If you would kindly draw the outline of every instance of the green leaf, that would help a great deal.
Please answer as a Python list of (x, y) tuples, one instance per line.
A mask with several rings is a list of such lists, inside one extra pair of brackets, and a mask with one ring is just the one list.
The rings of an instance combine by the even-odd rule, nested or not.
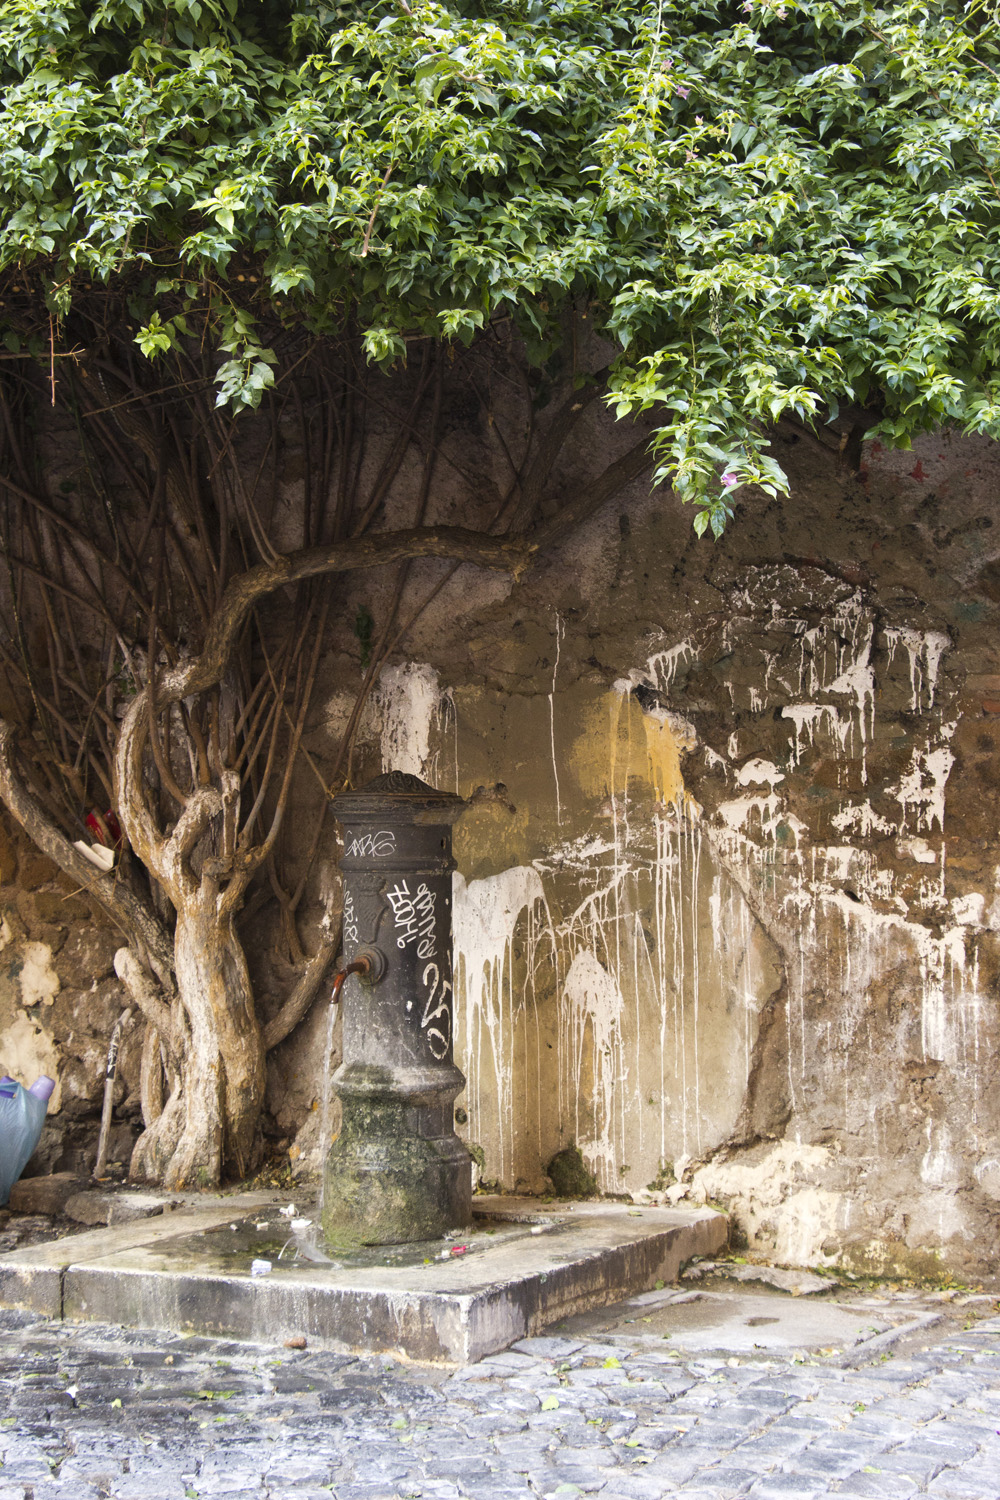
[(385, 327), (372, 327), (365, 332), (363, 340), (363, 348), (368, 359), (374, 363), (388, 365), (397, 360), (405, 360), (406, 346), (401, 336), (393, 330)]
[[(368, 360), (388, 371), (431, 338), (470, 344), (512, 318), (529, 357), (542, 367), (560, 342), (571, 305), (613, 355), (606, 394), (617, 417), (654, 414), (656, 478), (692, 504), (696, 531), (718, 535), (730, 512), (714, 503), (721, 463), (767, 495), (788, 491), (767, 444), (778, 420), (823, 421), (834, 404), (879, 406), (878, 438), (899, 448), (932, 425), (1000, 433), (1000, 401), (986, 393), (1000, 373), (997, 29), (963, 22), (951, 0), (893, 0), (876, 11), (817, 0), (729, 7), (665, 0), (653, 7), (612, 0), (402, 6), (238, 6), (235, 0), (170, 0), (154, 27), (146, 0), (41, 5), (38, 0), (3, 0), (4, 130), (0, 139), (0, 276), (27, 277), (41, 304), (39, 347), (83, 297), (130, 300), (134, 340), (148, 359), (160, 359), (185, 338), (218, 354), (220, 402), (234, 410), (258, 405), (269, 388), (253, 323), (258, 310), (314, 337), (357, 326)], [(26, 324), (7, 297), (0, 302), (0, 329), (8, 352), (20, 352)]]
[(170, 329), (162, 324), (158, 313), (154, 311), (146, 325), (140, 328), (135, 337), (135, 342), (147, 357), (153, 359), (158, 354), (171, 348), (174, 341)]

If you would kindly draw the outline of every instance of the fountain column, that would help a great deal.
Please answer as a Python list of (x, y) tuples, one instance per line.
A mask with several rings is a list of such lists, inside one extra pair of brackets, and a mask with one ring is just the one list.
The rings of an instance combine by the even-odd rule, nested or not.
[(342, 1128), (326, 1157), (322, 1230), (328, 1246), (345, 1249), (366, 1244), (390, 1244), (437, 1238), (471, 1223), (471, 1158), (454, 1131), (454, 1101), (466, 1083), (452, 1056), (452, 824), (466, 804), (459, 797), (435, 790), (415, 776), (393, 771), (334, 799), (333, 808), (345, 831), (341, 865), (344, 884), (343, 943), (346, 962), (368, 960), (370, 976), (350, 976), (344, 987), (342, 1064), (332, 1080), (343, 1110)]

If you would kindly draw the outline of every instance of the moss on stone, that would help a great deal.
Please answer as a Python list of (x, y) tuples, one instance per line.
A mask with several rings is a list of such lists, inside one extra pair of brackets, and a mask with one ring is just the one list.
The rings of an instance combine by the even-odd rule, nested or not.
[(323, 1235), (329, 1249), (349, 1250), (368, 1245), (406, 1243), (437, 1239), (449, 1231), (467, 1227), (471, 1220), (471, 1158), (455, 1136), (425, 1137), (417, 1133), (404, 1101), (351, 1097), (343, 1099), (343, 1126), (327, 1157), (324, 1176)]
[(546, 1171), (559, 1198), (589, 1198), (597, 1196), (599, 1191), (596, 1179), (588, 1170), (579, 1149), (574, 1142), (551, 1158)]

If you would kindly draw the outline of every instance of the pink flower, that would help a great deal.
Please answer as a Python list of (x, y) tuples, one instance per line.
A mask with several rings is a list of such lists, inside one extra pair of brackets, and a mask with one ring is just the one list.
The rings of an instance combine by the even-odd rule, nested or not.
[(684, 99), (687, 99), (690, 93), (690, 89), (679, 85), (676, 90), (677, 95)]
[(735, 487), (739, 484), (738, 476), (731, 472), (726, 472), (721, 477), (721, 483), (727, 489), (731, 489)]

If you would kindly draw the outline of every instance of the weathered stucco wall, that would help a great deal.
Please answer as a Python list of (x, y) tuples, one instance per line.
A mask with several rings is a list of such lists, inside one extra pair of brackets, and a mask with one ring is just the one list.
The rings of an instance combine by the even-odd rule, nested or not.
[(596, 520), (531, 578), (510, 589), (457, 587), (422, 624), (412, 663), (387, 672), (372, 723), (383, 761), (461, 792), (502, 780), (517, 811), (485, 802), (457, 826), (456, 941), (459, 1061), (467, 1073), (467, 1135), (484, 1149), (486, 1179), (540, 1190), (551, 1154), (574, 1140), (604, 1191), (704, 1196), (730, 1203), (750, 1244), (783, 1260), (897, 1267), (987, 1268), (995, 1262), (1000, 1207), (997, 786), (1000, 779), (1000, 517), (998, 452), (986, 443), (929, 438), (911, 454), (872, 453), (860, 483), (804, 442), (786, 450), (794, 494), (778, 504), (749, 499), (723, 542), (699, 541), (670, 497), (636, 495)]
[[(503, 781), (509, 797), (481, 801), (456, 827), (456, 1050), (468, 1077), (462, 1131), (483, 1150), (486, 1180), (543, 1191), (550, 1157), (575, 1141), (604, 1192), (706, 1197), (729, 1204), (747, 1241), (783, 1261), (984, 1271), (996, 1265), (1000, 1209), (998, 802), (1000, 782), (1000, 452), (988, 443), (927, 437), (912, 454), (870, 453), (860, 482), (807, 439), (779, 443), (794, 489), (781, 503), (748, 495), (722, 542), (696, 539), (684, 508), (637, 485), (520, 582), (422, 563), (410, 570), (402, 617), (441, 582), (370, 703), (353, 779), (396, 766), (462, 794)], [(108, 1034), (124, 1002), (111, 965), (117, 941), (52, 867), (20, 839), (0, 841), (0, 1065), (24, 1079), (55, 1067), (61, 1082), (44, 1164), (82, 1164), (84, 1125), (94, 1135)], [(399, 576), (390, 568), (339, 585), (340, 632), (318, 689), (282, 858), (310, 847), (335, 753), (360, 677), (361, 644), (350, 632), (362, 604), (378, 626)], [(320, 1004), (270, 1057), (267, 1132), (302, 1171), (318, 1163), (328, 1034), (328, 1011)], [(290, 983), (273, 912), (254, 901), (242, 927), (262, 1012), (273, 1015)], [(329, 819), (299, 916), (302, 933), (339, 913), (335, 827)], [(465, 412), (462, 455), (491, 493), (506, 484)], [(135, 1123), (138, 1031), (124, 1055), (118, 1107)], [(444, 477), (432, 519), (460, 519), (463, 488)], [(291, 462), (285, 476), (290, 516), (302, 478)], [(409, 523), (404, 496), (385, 524)], [(574, 487), (573, 459), (561, 479), (564, 499)]]

